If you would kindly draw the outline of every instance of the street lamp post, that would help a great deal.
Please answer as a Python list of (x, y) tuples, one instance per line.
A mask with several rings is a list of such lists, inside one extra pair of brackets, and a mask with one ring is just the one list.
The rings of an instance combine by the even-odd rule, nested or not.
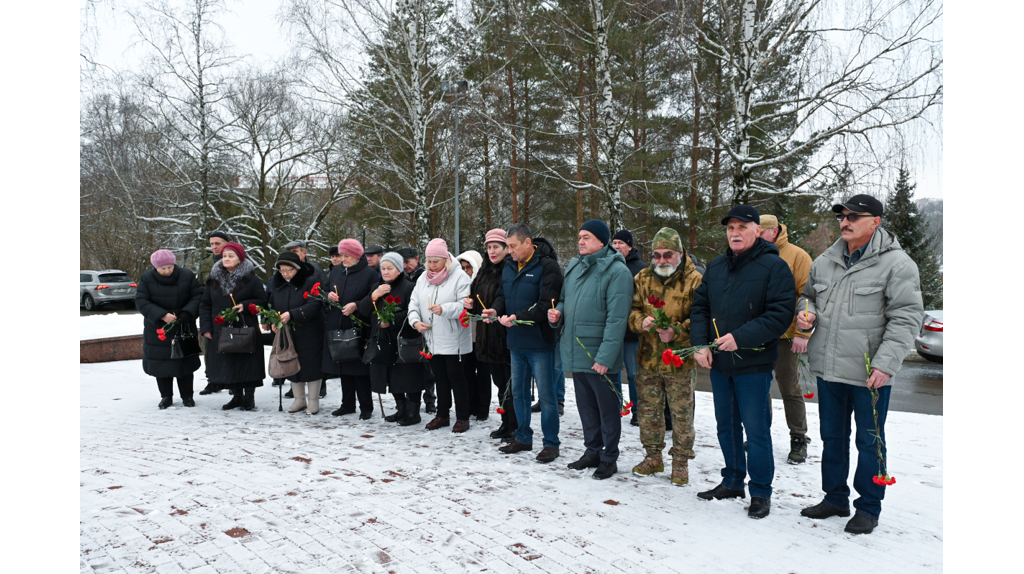
[(465, 80), (456, 81), (454, 89), (451, 82), (444, 80), (441, 84), (442, 91), (448, 93), (454, 92), (455, 104), (455, 151), (454, 155), (455, 171), (455, 228), (454, 233), (455, 251), (457, 255), (461, 251), (460, 239), (460, 216), (459, 211), (460, 207), (459, 186), (459, 134), (458, 130), (459, 122), (459, 109), (458, 105), (459, 97), (459, 93), (468, 88), (468, 82)]

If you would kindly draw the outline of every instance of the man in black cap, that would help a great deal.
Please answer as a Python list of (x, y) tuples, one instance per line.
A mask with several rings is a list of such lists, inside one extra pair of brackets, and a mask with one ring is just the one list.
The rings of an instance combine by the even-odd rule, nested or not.
[[(694, 355), (700, 367), (710, 369), (718, 437), (725, 463), (722, 483), (712, 490), (697, 493), (704, 500), (745, 497), (744, 482), (749, 470), (751, 502), (747, 512), (750, 518), (762, 518), (769, 515), (774, 463), (770, 432), (771, 406), (770, 390), (773, 367), (778, 358), (778, 342), (790, 325), (795, 311), (796, 291), (792, 273), (775, 245), (761, 238), (760, 216), (755, 208), (737, 204), (721, 222), (726, 228), (728, 247), (726, 252), (711, 261), (695, 294), (691, 309), (690, 337), (693, 346), (717, 345), (713, 352), (706, 347)], [(744, 450), (744, 431), (747, 437), (748, 449)]]
[(364, 250), (364, 254), (366, 257), (369, 266), (379, 271), (379, 265), (384, 251), (382, 246), (378, 245), (367, 245)]
[(415, 247), (405, 247), (397, 251), (403, 258), (405, 275), (414, 283), (424, 271), (424, 267), (420, 263), (418, 251)]
[[(212, 258), (206, 263), (200, 264), (200, 270), (197, 277), (201, 285), (205, 285), (206, 278), (208, 278), (214, 264), (221, 259), (221, 252), (224, 246), (231, 241), (230, 237), (225, 233), (220, 231), (214, 231), (208, 235), (208, 240), (211, 248)], [(201, 395), (208, 395), (223, 390), (220, 385), (214, 384), (208, 382), (207, 386), (198, 393)], [(199, 337), (201, 342), (205, 351), (205, 338)]]
[[(612, 247), (624, 256), (631, 275), (635, 278), (640, 271), (649, 266), (640, 256), (638, 250), (634, 247), (632, 234), (627, 230), (620, 230), (613, 235), (611, 243)], [(628, 384), (629, 401), (638, 406), (638, 401), (635, 384), (637, 369), (637, 354), (639, 346), (639, 336), (627, 329), (623, 349), (623, 355)], [(639, 426), (637, 411), (634, 409), (630, 422), (631, 426)], [(666, 416), (667, 430), (671, 430), (671, 420), (668, 414), (668, 409), (666, 403)]]
[(877, 525), (886, 486), (891, 479), (883, 463), (886, 450), (884, 426), (890, 398), (892, 378), (898, 373), (924, 318), (918, 268), (891, 233), (880, 227), (883, 204), (870, 195), (855, 195), (845, 202), (833, 206), (841, 229), (841, 238), (813, 262), (797, 310), (797, 327), (804, 331), (815, 330), (807, 343), (810, 369), (817, 382), (820, 431), (823, 447), (821, 463), (823, 502), (802, 510), (801, 515), (815, 519), (850, 516), (849, 489), (851, 413), (855, 422), (857, 460), (852, 484), (859, 496), (853, 503), (856, 513), (848, 522), (844, 531), (856, 534), (870, 533)]

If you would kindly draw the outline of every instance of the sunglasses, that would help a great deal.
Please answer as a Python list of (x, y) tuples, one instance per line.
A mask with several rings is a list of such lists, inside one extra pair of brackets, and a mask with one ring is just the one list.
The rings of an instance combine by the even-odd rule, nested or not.
[(859, 219), (869, 217), (875, 217), (870, 214), (857, 214), (853, 213), (849, 214), (844, 214), (840, 213), (836, 215), (837, 221), (841, 223), (844, 219), (852, 223), (855, 222)]
[(673, 253), (669, 252), (670, 253), (659, 254), (661, 253), (654, 252), (652, 255), (654, 260), (658, 260), (662, 259), (667, 260), (671, 259), (673, 257)]

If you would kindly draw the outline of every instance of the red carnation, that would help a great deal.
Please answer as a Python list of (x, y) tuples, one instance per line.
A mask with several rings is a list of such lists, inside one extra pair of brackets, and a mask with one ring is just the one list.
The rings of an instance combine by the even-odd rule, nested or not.
[(813, 393), (804, 394), (803, 396), (805, 399), (809, 399), (813, 398), (815, 393), (811, 392)]
[(157, 336), (162, 336), (166, 333), (164, 329), (160, 328), (159, 327), (156, 331), (156, 333), (159, 335)]
[(259, 312), (259, 307), (256, 305), (251, 303), (248, 307), (249, 312), (253, 315), (257, 315)]
[(430, 359), (432, 359), (432, 354), (424, 352), (425, 351), (419, 351), (420, 355), (429, 360)]
[(682, 359), (676, 355), (673, 355), (673, 366), (676, 367), (682, 367), (684, 363)]
[(673, 358), (675, 355), (671, 349), (666, 349), (663, 353), (662, 357), (662, 361), (667, 365), (672, 365), (674, 361)]
[(166, 340), (167, 336), (161, 333), (162, 334), (158, 334), (158, 337), (160, 341)]
[(496, 411), (499, 414), (504, 414), (506, 410), (501, 407), (498, 407)]
[(467, 310), (463, 310), (459, 317), (459, 321), (462, 327), (469, 327), (471, 321)]
[(318, 282), (313, 285), (313, 286), (310, 291), (313, 295), (319, 295), (320, 291), (320, 283)]
[(218, 325), (222, 325), (226, 322), (223, 316), (218, 316), (214, 318), (214, 323)]
[(310, 297), (310, 292), (304, 292), (303, 297), (305, 298), (303, 299), (308, 299), (309, 295)]

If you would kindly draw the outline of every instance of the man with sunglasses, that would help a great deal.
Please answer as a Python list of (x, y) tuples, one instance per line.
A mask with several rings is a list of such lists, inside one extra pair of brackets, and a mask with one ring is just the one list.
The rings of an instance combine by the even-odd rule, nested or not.
[(886, 487), (876, 477), (887, 478), (887, 471), (877, 456), (874, 415), (877, 411), (877, 432), (883, 443), (881, 451), (885, 455), (884, 424), (888, 408), (892, 378), (898, 373), (924, 317), (918, 268), (891, 233), (879, 227), (884, 210), (881, 202), (870, 195), (855, 195), (845, 202), (832, 206), (840, 225), (841, 238), (813, 262), (807, 282), (797, 306), (797, 326), (804, 331), (814, 330), (808, 344), (810, 370), (817, 380), (822, 456), (822, 488), (826, 495), (822, 503), (803, 509), (801, 515), (816, 519), (849, 516), (849, 477), (851, 413), (856, 424), (857, 463), (852, 486), (860, 496), (852, 502), (856, 512), (845, 527), (846, 533), (869, 534), (877, 524)]

